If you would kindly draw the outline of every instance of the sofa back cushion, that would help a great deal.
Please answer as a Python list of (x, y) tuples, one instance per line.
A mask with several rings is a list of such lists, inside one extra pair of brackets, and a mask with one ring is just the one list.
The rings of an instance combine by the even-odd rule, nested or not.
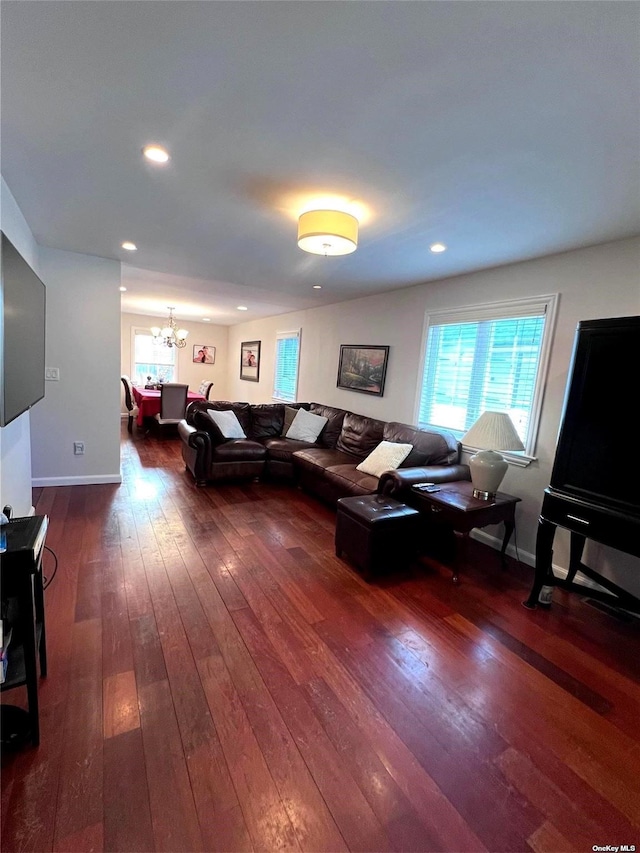
[(432, 430), (424, 430), (405, 424), (397, 422), (387, 422), (384, 426), (384, 440), (393, 442), (413, 444), (413, 450), (400, 466), (401, 468), (410, 467), (421, 467), (425, 465), (452, 464), (460, 461), (460, 444), (454, 435), (446, 431)]
[(200, 430), (206, 431), (210, 436), (214, 446), (220, 444), (224, 439), (220, 431), (206, 414), (207, 410), (224, 411), (233, 411), (237, 417), (243, 430), (246, 435), (251, 435), (251, 407), (249, 403), (243, 402), (217, 401), (196, 401), (188, 406), (186, 419), (189, 424)]
[(363, 459), (384, 439), (384, 422), (379, 420), (347, 412), (344, 417), (341, 431), (337, 441), (337, 449)]
[(321, 446), (331, 449), (335, 449), (341, 432), (344, 419), (347, 414), (345, 410), (323, 405), (316, 403), (311, 403), (310, 407), (310, 411), (314, 414), (327, 418), (327, 422), (319, 436), (317, 443)]
[(282, 431), (284, 419), (284, 404), (273, 403), (275, 404), (252, 404), (251, 409), (252, 427), (251, 438), (258, 440), (263, 438), (279, 436)]

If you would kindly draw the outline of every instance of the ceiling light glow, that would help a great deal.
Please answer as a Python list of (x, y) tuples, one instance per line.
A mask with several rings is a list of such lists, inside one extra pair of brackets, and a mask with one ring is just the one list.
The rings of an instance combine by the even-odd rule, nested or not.
[(243, 311), (247, 311), (249, 307), (240, 305), (238, 307), (237, 305), (237, 310)]
[(203, 317), (202, 320), (204, 322), (209, 322), (211, 321), (209, 317)]
[(322, 286), (317, 284), (312, 286), (314, 290), (315, 289), (322, 289)]
[(430, 251), (433, 253), (440, 253), (445, 252), (447, 248), (445, 244), (439, 243), (435, 243), (430, 246)]
[(119, 288), (120, 292), (126, 292), (127, 290), (128, 289), (124, 286), (120, 286)]
[(136, 244), (130, 241), (126, 241), (121, 244), (121, 248), (122, 248), (128, 251), (135, 251), (138, 249), (137, 248)]
[(164, 164), (170, 159), (170, 155), (163, 147), (156, 144), (149, 144), (143, 148), (143, 155), (149, 160), (155, 163)]

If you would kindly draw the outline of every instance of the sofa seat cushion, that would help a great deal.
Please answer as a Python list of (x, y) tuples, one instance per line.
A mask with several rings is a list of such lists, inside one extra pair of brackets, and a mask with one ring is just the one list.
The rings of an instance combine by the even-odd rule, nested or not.
[(360, 460), (352, 455), (336, 450), (312, 446), (311, 448), (298, 450), (293, 455), (293, 462), (296, 467), (317, 474), (321, 476), (323, 471), (331, 466), (342, 465), (350, 465), (355, 467)]
[(336, 491), (345, 494), (371, 494), (376, 492), (378, 488), (379, 478), (358, 470), (353, 464), (344, 464), (342, 465), (331, 466), (325, 470), (325, 478), (336, 487)]
[(289, 462), (291, 461), (293, 453), (302, 450), (316, 447), (316, 445), (307, 442), (281, 437), (271, 437), (260, 440), (265, 447), (269, 458)]
[(336, 449), (355, 456), (359, 462), (366, 458), (377, 445), (383, 440), (384, 422), (379, 420), (347, 412), (344, 418), (342, 429), (337, 441)]
[(216, 446), (212, 451), (212, 464), (223, 462), (252, 461), (260, 461), (266, 459), (267, 451), (263, 444), (249, 439), (233, 439)]

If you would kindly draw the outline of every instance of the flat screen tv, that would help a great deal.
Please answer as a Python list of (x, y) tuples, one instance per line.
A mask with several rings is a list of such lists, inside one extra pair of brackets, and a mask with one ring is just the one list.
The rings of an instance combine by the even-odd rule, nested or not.
[(29, 409), (45, 396), (45, 319), (46, 287), (5, 234), (1, 232), (1, 270), (0, 301), (2, 309), (0, 317), (0, 375), (2, 382), (0, 393), (0, 428), (5, 426)]

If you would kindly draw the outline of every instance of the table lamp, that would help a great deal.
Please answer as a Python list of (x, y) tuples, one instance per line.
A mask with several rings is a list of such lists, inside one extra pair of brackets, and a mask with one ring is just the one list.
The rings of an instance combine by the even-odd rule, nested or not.
[(501, 412), (485, 411), (462, 438), (462, 443), (479, 449), (476, 453), (470, 457), (469, 462), (474, 497), (484, 500), (493, 500), (508, 468), (508, 464), (498, 450), (521, 450), (525, 449), (508, 414)]

